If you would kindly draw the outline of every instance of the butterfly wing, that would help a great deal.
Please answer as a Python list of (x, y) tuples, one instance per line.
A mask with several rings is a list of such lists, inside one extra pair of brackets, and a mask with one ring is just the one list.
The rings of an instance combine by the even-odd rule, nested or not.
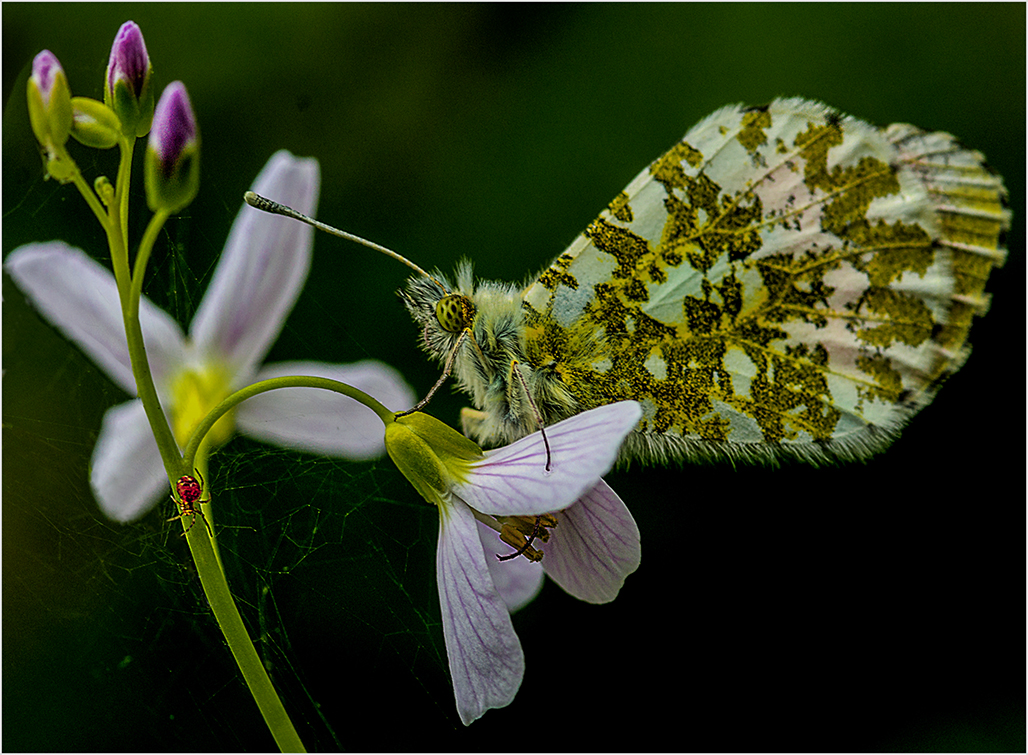
[(666, 154), (645, 169), (524, 293), (528, 364), (557, 377), (581, 410), (630, 397), (642, 402), (645, 416), (625, 447), (625, 456), (656, 460), (724, 458), (772, 462), (785, 455), (814, 462), (865, 457), (886, 447), (909, 418), (932, 399), (942, 380), (963, 364), (970, 321), (988, 307), (984, 289), (990, 270), (1005, 260), (1000, 235), (1010, 225), (1002, 180), (984, 167), (982, 155), (962, 147), (952, 136), (898, 124), (882, 130), (811, 101), (787, 98), (758, 109), (726, 107), (701, 122)]

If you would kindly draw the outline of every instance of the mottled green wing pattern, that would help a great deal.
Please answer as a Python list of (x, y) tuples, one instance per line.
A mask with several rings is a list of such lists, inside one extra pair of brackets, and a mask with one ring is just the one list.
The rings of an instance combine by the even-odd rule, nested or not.
[(626, 456), (656, 460), (721, 458), (772, 462), (782, 455), (816, 462), (863, 457), (885, 448), (912, 414), (929, 402), (943, 379), (962, 365), (971, 319), (988, 308), (984, 289), (990, 270), (1004, 262), (1001, 234), (1010, 225), (1002, 180), (984, 167), (982, 155), (961, 146), (953, 137), (898, 124), (882, 130), (813, 102), (789, 98), (755, 110), (729, 106), (706, 119), (636, 178), (524, 293), (527, 362), (560, 377), (581, 410), (629, 397), (643, 402), (644, 419), (626, 447)]

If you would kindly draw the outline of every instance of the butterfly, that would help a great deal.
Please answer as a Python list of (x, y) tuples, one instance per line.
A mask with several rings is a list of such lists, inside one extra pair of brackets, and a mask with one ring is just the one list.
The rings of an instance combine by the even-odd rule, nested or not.
[(1004, 263), (1003, 233), (1011, 225), (1003, 180), (953, 137), (898, 123), (881, 129), (817, 102), (791, 97), (760, 107), (728, 106), (708, 116), (634, 179), (549, 267), (522, 286), (475, 280), (470, 261), (460, 262), (454, 278), (419, 270), (400, 294), (421, 331), (421, 344), (470, 397), (474, 407), (461, 412), (465, 433), (486, 447), (507, 443), (581, 411), (627, 398), (641, 402), (644, 417), (622, 447), (621, 460), (775, 462), (788, 458), (819, 464), (865, 458), (887, 448), (910, 418), (931, 401), (942, 382), (965, 362), (972, 319), (989, 308), (985, 285), (992, 268)]
[(912, 416), (931, 402), (940, 386), (967, 359), (969, 326), (990, 306), (985, 287), (992, 269), (1005, 262), (1003, 238), (1011, 219), (1002, 178), (989, 169), (982, 154), (964, 147), (953, 136), (898, 123), (881, 129), (811, 100), (787, 97), (759, 107), (728, 106), (707, 117), (636, 177), (551, 265), (522, 286), (475, 280), (470, 261), (461, 262), (452, 281), (439, 271), (428, 273), (397, 253), (248, 192), (245, 200), (258, 209), (287, 215), (394, 257), (417, 271), (400, 295), (421, 330), (421, 346), (444, 366), (441, 379), (412, 411), (422, 408), (451, 373), (475, 406), (461, 411), (464, 433), (486, 447), (508, 443), (579, 412), (629, 398), (642, 403), (643, 418), (621, 448), (620, 460), (777, 463), (786, 458), (818, 464), (864, 459), (889, 447)]

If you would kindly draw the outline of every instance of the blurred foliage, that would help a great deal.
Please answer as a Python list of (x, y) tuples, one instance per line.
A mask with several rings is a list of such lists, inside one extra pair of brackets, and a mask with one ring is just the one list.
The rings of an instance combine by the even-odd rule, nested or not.
[[(275, 149), (316, 156), (323, 167), (319, 217), (443, 270), (468, 255), (483, 277), (521, 281), (547, 264), (633, 176), (704, 116), (729, 102), (761, 103), (783, 94), (816, 98), (877, 124), (904, 121), (957, 134), (1005, 176), (1015, 214), (1008, 265), (990, 283), (995, 305), (972, 334), (976, 354), (888, 453), (864, 466), (829, 470), (698, 468), (618, 472), (609, 478), (636, 515), (644, 538), (643, 566), (609, 607), (581, 605), (552, 585), (516, 619), (529, 667), (516, 703), (463, 729), (453, 709), (434, 587), (435, 516), (387, 463), (349, 466), (235, 440), (213, 460), (229, 577), (295, 722), (310, 749), (405, 750), (641, 749), (724, 750), (1024, 750), (1024, 512), (1021, 495), (992, 494), (1009, 475), (1020, 482), (1024, 450), (1006, 443), (1006, 415), (1022, 411), (1020, 337), (1012, 356), (1006, 334), (1020, 334), (1024, 311), (1025, 7), (1010, 5), (506, 5), (3, 4), (3, 253), (29, 241), (62, 238), (106, 260), (104, 237), (73, 189), (45, 181), (25, 113), (24, 86), (31, 57), (45, 47), (59, 56), (75, 94), (99, 97), (111, 40), (128, 18), (142, 27), (160, 88), (184, 80), (200, 122), (203, 142), (201, 194), (155, 249), (146, 293), (188, 325), (248, 185)], [(5, 275), (3, 333), (4, 748), (10, 750), (268, 750), (272, 745), (205, 608), (183, 544), (163, 522), (172, 505), (127, 528), (102, 521), (88, 488), (88, 464), (103, 410), (128, 398), (33, 312)], [(344, 361), (373, 357), (397, 365), (423, 393), (439, 374), (416, 348), (416, 331), (393, 294), (407, 273), (393, 261), (323, 235), (305, 291), (269, 358)], [(88, 177), (114, 173), (114, 155), (74, 151)], [(436, 416), (455, 424), (463, 398), (444, 391), (431, 405)], [(132, 203), (136, 239), (147, 219), (140, 180)], [(1018, 367), (1012, 407), (1002, 403), (1010, 364)]]

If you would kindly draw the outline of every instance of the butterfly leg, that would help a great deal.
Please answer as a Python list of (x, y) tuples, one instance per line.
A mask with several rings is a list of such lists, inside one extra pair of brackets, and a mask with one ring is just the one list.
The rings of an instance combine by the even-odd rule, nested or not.
[(518, 380), (522, 388), (540, 431), (546, 452), (546, 462), (545, 469), (548, 473), (551, 468), (551, 452), (542, 415), (534, 401), (529, 390), (527, 382), (521, 371), (517, 360), (511, 361), (511, 372)]

